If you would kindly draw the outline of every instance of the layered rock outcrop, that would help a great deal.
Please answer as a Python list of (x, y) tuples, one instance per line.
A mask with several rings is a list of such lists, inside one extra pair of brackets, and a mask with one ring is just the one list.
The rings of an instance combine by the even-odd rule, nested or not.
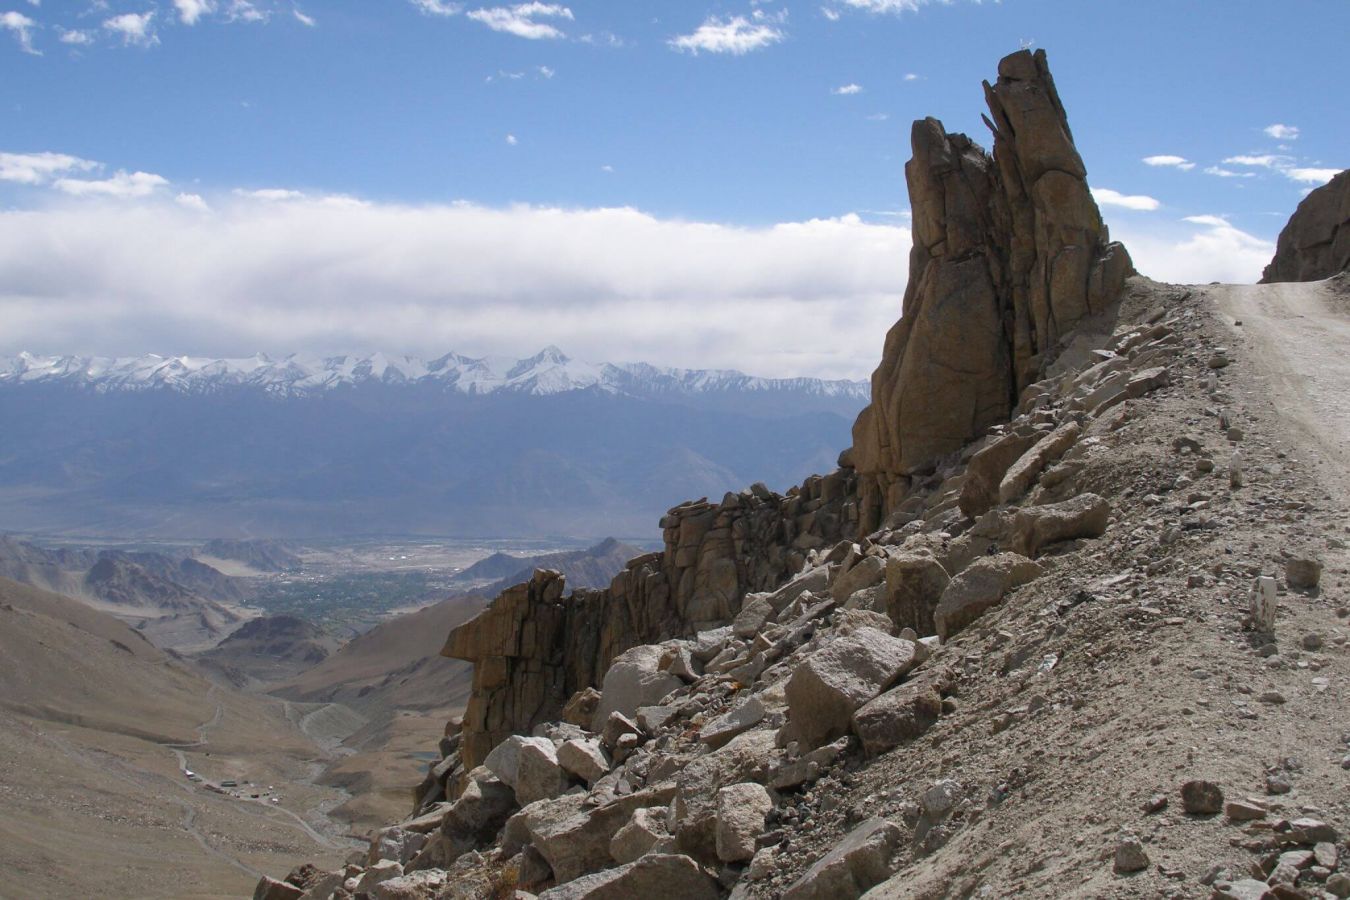
[(1350, 269), (1350, 169), (1342, 172), (1325, 185), (1311, 192), (1299, 205), (1278, 239), (1276, 253), (1272, 261), (1264, 270), (1262, 283), (1306, 281), (1321, 280)]
[(852, 460), (860, 476), (860, 523), (863, 534), (872, 530), (907, 496), (911, 476), (932, 470), (939, 458), (958, 449), (992, 425), (1008, 419), (1023, 389), (1041, 376), (1061, 348), (1061, 340), (1085, 320), (1112, 308), (1133, 268), (1124, 246), (1109, 242), (1043, 52), (1020, 52), (1001, 60), (996, 85), (984, 84), (994, 142), (992, 157), (965, 135), (949, 133), (932, 117), (913, 124), (913, 158), (905, 167), (915, 229), (902, 317), (886, 336), (882, 361), (872, 377), (872, 402), (854, 424)]
[(803, 568), (808, 551), (836, 543), (842, 535), (857, 531), (855, 476), (850, 469), (841, 469), (827, 476), (813, 476), (783, 497), (760, 485), (726, 496), (719, 505), (702, 500), (678, 505), (662, 521), (665, 550), (632, 559), (606, 590), (577, 590), (564, 597), (564, 579), (557, 572), (538, 571), (531, 581), (505, 590), (485, 612), (451, 632), (442, 655), (475, 663), (472, 690), (464, 716), (460, 757), (464, 773), (481, 763), (493, 746), (510, 735), (526, 733), (542, 722), (559, 718), (565, 703), (579, 690), (598, 685), (613, 659), (629, 648), (691, 634), (706, 626), (734, 619), (747, 592), (772, 589)]

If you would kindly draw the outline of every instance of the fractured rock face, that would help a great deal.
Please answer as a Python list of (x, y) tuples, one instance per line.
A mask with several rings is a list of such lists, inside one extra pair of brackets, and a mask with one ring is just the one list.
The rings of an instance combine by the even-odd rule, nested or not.
[(1325, 185), (1311, 192), (1299, 205), (1278, 239), (1276, 254), (1263, 273), (1262, 283), (1308, 281), (1321, 280), (1350, 269), (1350, 169), (1342, 172)]
[(1037, 379), (1060, 349), (1060, 340), (1086, 319), (1108, 310), (1116, 301), (1133, 266), (1123, 246), (1109, 242), (1043, 52), (1021, 51), (1002, 60), (996, 85), (985, 85), (995, 146), (992, 156), (964, 135), (948, 134), (936, 118), (917, 121), (912, 131), (913, 158), (905, 169), (914, 218), (914, 240), (902, 317), (887, 335), (882, 361), (872, 378), (872, 402), (854, 424), (853, 460), (860, 476), (860, 532), (872, 531), (904, 498), (908, 476), (931, 470), (939, 459), (1010, 415), (1022, 390)]

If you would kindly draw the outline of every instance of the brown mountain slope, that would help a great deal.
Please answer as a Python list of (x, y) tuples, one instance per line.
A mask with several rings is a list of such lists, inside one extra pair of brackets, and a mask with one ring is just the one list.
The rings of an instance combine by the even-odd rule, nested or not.
[[(338, 802), (335, 792), (306, 783), (317, 748), (287, 720), (284, 704), (220, 689), (116, 619), (71, 599), (0, 578), (0, 790), (5, 814), (0, 817), (0, 872), (7, 873), (0, 896), (45, 897), (220, 897), (245, 895), (258, 871), (283, 866), (298, 854), (316, 853), (335, 863), (346, 845), (301, 821), (321, 802)], [(214, 793), (183, 778), (184, 766), (215, 780), (228, 779), (275, 785), (283, 799), (276, 804)]]

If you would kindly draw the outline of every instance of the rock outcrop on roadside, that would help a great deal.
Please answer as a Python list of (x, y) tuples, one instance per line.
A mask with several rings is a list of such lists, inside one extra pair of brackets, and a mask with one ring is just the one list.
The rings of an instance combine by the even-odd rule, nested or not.
[(992, 156), (965, 135), (949, 133), (932, 117), (913, 124), (913, 159), (905, 166), (915, 232), (902, 316), (887, 335), (881, 363), (872, 377), (872, 402), (854, 424), (852, 458), (860, 478), (861, 533), (873, 531), (905, 500), (914, 476), (932, 471), (939, 459), (1009, 416), (1027, 385), (1041, 377), (1067, 337), (1086, 319), (1110, 310), (1133, 266), (1122, 244), (1111, 244), (1086, 180), (1086, 169), (1075, 146), (1044, 52), (1023, 51), (1001, 60), (996, 84), (984, 83), (995, 147)]
[(1263, 272), (1262, 283), (1322, 280), (1350, 269), (1350, 169), (1337, 175), (1329, 182), (1313, 191), (1303, 200), (1278, 238), (1275, 256)]

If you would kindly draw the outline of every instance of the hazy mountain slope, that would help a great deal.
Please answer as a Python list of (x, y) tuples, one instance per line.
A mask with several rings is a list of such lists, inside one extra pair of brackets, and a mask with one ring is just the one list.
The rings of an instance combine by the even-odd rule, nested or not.
[(309, 621), (292, 615), (263, 616), (247, 622), (214, 647), (196, 656), (194, 662), (218, 672), (233, 684), (243, 686), (256, 682), (270, 683), (293, 677), (325, 660), (340, 645), (337, 639)]
[(825, 394), (792, 387), (769, 391), (728, 382), (635, 395), (595, 385), (545, 393), (501, 390), (486, 394), (456, 391), (438, 383), (368, 381), (304, 393), (279, 394), (262, 388), (221, 383), (208, 392), (168, 389), (116, 390), (57, 379), (0, 383), (0, 511), (0, 527), (23, 531), (175, 537), (232, 535), (306, 537), (384, 533), (500, 536), (648, 534), (664, 509), (688, 496), (717, 495), (757, 479), (780, 488), (830, 464), (849, 436), (849, 421), (866, 400), (855, 393)]
[(282, 788), (285, 809), (304, 811), (332, 793), (303, 783), (317, 749), (285, 719), (281, 705), (270, 699), (243, 696), (215, 686), (116, 619), (75, 600), (0, 578), (0, 788), (6, 812), (0, 819), (0, 870), (8, 874), (0, 895), (8, 896), (22, 873), (22, 889), (12, 896), (65, 898), (79, 896), (214, 897), (245, 895), (258, 869), (282, 864), (297, 853), (314, 852), (336, 861), (338, 848), (314, 840), (283, 811), (213, 794), (183, 779), (179, 760), (214, 777), (246, 777)]
[(613, 538), (608, 538), (595, 546), (579, 551), (566, 551), (522, 557), (513, 556), (505, 553), (496, 553), (467, 568), (452, 579), (454, 583), (473, 587), (475, 591), (485, 597), (494, 597), (507, 587), (528, 580), (536, 568), (548, 568), (561, 572), (573, 588), (606, 588), (616, 573), (622, 570), (627, 561), (643, 553), (641, 549)]
[(210, 645), (234, 628), (244, 616), (229, 605), (245, 600), (251, 593), (246, 585), (196, 560), (172, 558), (163, 554), (109, 550), (50, 549), (8, 537), (0, 537), (0, 577), (59, 592), (115, 615), (134, 626), (161, 647), (190, 650)]

